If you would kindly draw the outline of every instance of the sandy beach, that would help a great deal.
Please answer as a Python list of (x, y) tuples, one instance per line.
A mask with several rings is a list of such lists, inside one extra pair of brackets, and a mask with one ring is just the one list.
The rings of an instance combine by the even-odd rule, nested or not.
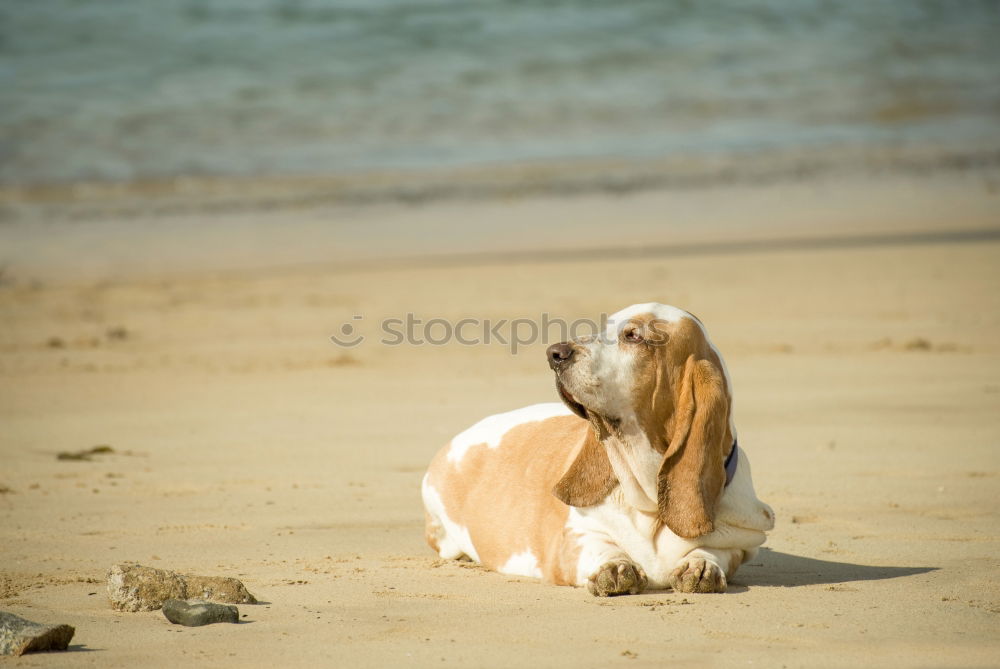
[[(638, 194), (374, 207), (343, 213), (278, 210), (253, 215), (282, 225), (198, 232), (201, 215), (190, 213), (182, 245), (160, 227), (92, 223), (37, 229), (10, 223), (3, 232), (10, 253), (0, 299), (0, 608), (36, 621), (76, 626), (69, 652), (0, 659), (7, 666), (69, 667), (200, 666), (490, 667), (823, 666), (987, 667), (999, 665), (1000, 584), (1000, 195), (979, 177), (959, 176), (950, 181), (919, 178), (835, 187), (815, 183)], [(778, 513), (777, 526), (757, 559), (743, 568), (725, 595), (678, 595), (668, 591), (609, 599), (439, 560), (424, 543), (419, 481), (430, 458), (452, 435), (488, 414), (556, 398), (541, 342), (522, 345), (382, 345), (377, 326), (385, 318), (592, 319), (649, 299), (688, 308), (706, 323), (734, 378), (736, 420), (760, 496)], [(240, 607), (242, 624), (187, 628), (169, 624), (160, 612), (124, 613), (111, 610), (104, 585), (107, 568), (123, 560), (190, 573), (239, 577), (262, 603)], [(452, 260), (419, 257), (420, 226), (432, 226)], [(400, 230), (377, 255), (359, 256), (365, 230)], [(329, 340), (347, 322), (367, 339), (347, 350)], [(114, 450), (86, 461), (58, 460), (56, 454), (102, 445)], [(476, 239), (448, 236), (471, 221), (483, 223)], [(656, 227), (671, 212), (688, 226)], [(344, 228), (318, 225), (341, 214)]]

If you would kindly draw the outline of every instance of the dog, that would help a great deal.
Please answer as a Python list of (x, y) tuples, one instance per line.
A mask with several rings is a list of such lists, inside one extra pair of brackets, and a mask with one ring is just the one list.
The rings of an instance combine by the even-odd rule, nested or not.
[(721, 355), (710, 340), (700, 320), (680, 308), (652, 303), (633, 305), (611, 316), (604, 332), (551, 345), (546, 353), (562, 403), (539, 404), (486, 418), (459, 434), (435, 455), (422, 483), (427, 542), (442, 558), (472, 560), (501, 573), (540, 578), (555, 584), (586, 586), (594, 596), (637, 594), (649, 587), (692, 593), (722, 593), (739, 566), (753, 557), (776, 521), (772, 509), (756, 497), (747, 453), (738, 445), (732, 414), (732, 384)]

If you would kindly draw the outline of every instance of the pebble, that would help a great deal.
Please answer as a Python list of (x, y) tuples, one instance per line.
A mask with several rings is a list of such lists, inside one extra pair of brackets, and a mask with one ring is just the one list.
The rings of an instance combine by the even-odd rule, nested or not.
[(192, 627), (200, 626), (217, 623), (239, 623), (239, 612), (237, 606), (202, 601), (198, 600), (186, 601), (175, 599), (170, 599), (163, 602), (162, 609), (165, 616), (171, 623)]
[(10, 613), (0, 611), (0, 655), (10, 655), (19, 656), (25, 653), (66, 649), (75, 632), (75, 628), (66, 624), (54, 625), (46, 625), (30, 621)]

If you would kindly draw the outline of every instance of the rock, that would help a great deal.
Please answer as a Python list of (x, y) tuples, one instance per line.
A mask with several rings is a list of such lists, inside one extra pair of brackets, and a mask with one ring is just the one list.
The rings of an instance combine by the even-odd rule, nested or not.
[(75, 632), (75, 628), (66, 624), (54, 625), (46, 625), (32, 622), (10, 613), (0, 611), (0, 655), (13, 655), (18, 656), (31, 652), (35, 652), (66, 649)]
[(111, 567), (107, 576), (109, 598), (114, 609), (131, 612), (158, 610), (166, 599), (186, 598), (186, 583), (180, 575), (170, 571), (146, 567), (136, 564), (116, 564)]
[(219, 623), (239, 623), (239, 612), (237, 606), (201, 601), (184, 601), (176, 599), (169, 599), (163, 603), (162, 608), (165, 617), (172, 623), (191, 627)]
[(109, 599), (113, 608), (124, 611), (149, 611), (159, 609), (165, 600), (197, 598), (236, 604), (257, 604), (256, 598), (246, 590), (245, 586), (237, 579), (224, 577), (185, 576), (171, 571), (142, 566), (137, 564), (113, 564), (107, 575)]
[(202, 599), (221, 602), (240, 604), (257, 604), (256, 598), (249, 593), (242, 582), (237, 579), (228, 577), (208, 577), (189, 575), (183, 577), (186, 582), (187, 598), (192, 599)]

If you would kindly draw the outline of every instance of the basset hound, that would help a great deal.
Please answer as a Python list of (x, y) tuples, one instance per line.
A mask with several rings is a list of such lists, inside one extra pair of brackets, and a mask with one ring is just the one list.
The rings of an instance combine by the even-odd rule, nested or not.
[(739, 565), (752, 558), (774, 524), (774, 512), (755, 495), (748, 458), (737, 442), (732, 416), (732, 387), (724, 362), (697, 317), (676, 307), (652, 303), (631, 306), (610, 317), (605, 332), (549, 346), (547, 353), (562, 403), (540, 404), (485, 418), (452, 439), (434, 458), (422, 482), (427, 542), (444, 559), (470, 559), (502, 573), (541, 578), (552, 583), (585, 586), (596, 596), (641, 593), (647, 586), (689, 593), (723, 592)]

